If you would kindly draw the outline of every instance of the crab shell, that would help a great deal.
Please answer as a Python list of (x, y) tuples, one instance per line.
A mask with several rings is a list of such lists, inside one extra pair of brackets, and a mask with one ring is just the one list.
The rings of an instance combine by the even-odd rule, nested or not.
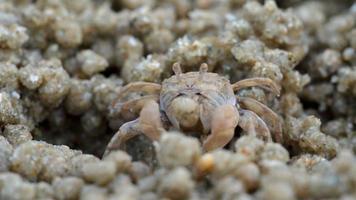
[[(216, 108), (222, 105), (236, 105), (236, 98), (232, 87), (228, 79), (215, 73), (201, 71), (197, 72), (179, 73), (163, 81), (160, 96), (160, 109), (165, 112), (169, 120), (176, 129), (186, 129), (186, 127), (194, 127), (197, 131), (202, 124), (204, 134), (207, 133), (211, 130), (211, 123), (212, 117)], [(193, 113), (188, 113), (184, 116), (178, 116), (183, 115), (180, 110), (189, 109), (189, 107), (195, 108), (197, 109), (191, 109)], [(192, 124), (182, 127), (182, 121), (190, 121)], [(198, 122), (196, 125), (197, 119), (191, 119), (198, 114)], [(184, 119), (179, 120), (180, 118)], [(188, 105), (193, 104), (195, 105)]]

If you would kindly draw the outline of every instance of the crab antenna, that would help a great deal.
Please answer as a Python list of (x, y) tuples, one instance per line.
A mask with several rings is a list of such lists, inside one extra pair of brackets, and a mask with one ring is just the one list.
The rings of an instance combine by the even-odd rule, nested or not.
[(179, 78), (181, 73), (182, 73), (181, 67), (179, 63), (174, 63), (172, 67), (172, 69), (177, 77)]
[(205, 72), (206, 73), (208, 70), (208, 65), (206, 63), (202, 63), (199, 70), (200, 75), (200, 79), (202, 79)]

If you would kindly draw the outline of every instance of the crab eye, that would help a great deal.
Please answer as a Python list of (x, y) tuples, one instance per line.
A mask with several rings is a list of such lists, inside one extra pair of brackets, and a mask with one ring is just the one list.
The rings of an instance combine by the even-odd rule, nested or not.
[(199, 70), (201, 74), (202, 73), (206, 73), (208, 70), (208, 65), (206, 63), (202, 63)]
[(172, 67), (173, 72), (174, 70), (175, 75), (178, 75), (182, 73), (181, 67), (179, 63), (174, 63)]

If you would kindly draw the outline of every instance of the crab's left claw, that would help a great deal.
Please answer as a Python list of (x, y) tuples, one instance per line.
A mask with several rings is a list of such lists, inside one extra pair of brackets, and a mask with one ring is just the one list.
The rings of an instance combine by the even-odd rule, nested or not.
[(234, 131), (238, 123), (239, 119), (239, 115), (237, 110), (235, 106), (231, 105), (222, 105), (215, 110), (212, 118), (211, 127), (211, 133), (206, 139), (203, 144), (203, 147), (205, 151), (210, 151), (224, 146), (228, 143), (230, 142), (234, 135)]

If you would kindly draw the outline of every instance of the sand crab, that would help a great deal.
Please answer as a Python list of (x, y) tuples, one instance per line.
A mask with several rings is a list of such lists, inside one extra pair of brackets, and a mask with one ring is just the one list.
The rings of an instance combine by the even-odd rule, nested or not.
[[(112, 138), (107, 147), (106, 152), (116, 149), (122, 149), (126, 141), (139, 134), (143, 134), (152, 140), (158, 140), (165, 130), (169, 126), (182, 131), (191, 131), (200, 133), (204, 150), (209, 151), (225, 146), (234, 136), (235, 129), (238, 125), (246, 132), (268, 141), (273, 140), (270, 131), (272, 131), (274, 139), (278, 142), (282, 142), (282, 135), (281, 124), (278, 115), (265, 105), (251, 98), (235, 96), (235, 92), (243, 88), (257, 86), (261, 87), (278, 95), (280, 90), (278, 86), (270, 79), (266, 78), (250, 78), (231, 84), (228, 79), (215, 73), (208, 72), (208, 66), (204, 62), (200, 67), (199, 72), (194, 72), (182, 73), (179, 63), (175, 63), (172, 68), (175, 74), (171, 77), (163, 81), (162, 85), (154, 83), (142, 82), (136, 82), (126, 85), (121, 91), (118, 98), (120, 110), (128, 113), (128, 115), (139, 111), (139, 118), (122, 125), (119, 130)], [(125, 101), (131, 93), (145, 93), (144, 96)]]

